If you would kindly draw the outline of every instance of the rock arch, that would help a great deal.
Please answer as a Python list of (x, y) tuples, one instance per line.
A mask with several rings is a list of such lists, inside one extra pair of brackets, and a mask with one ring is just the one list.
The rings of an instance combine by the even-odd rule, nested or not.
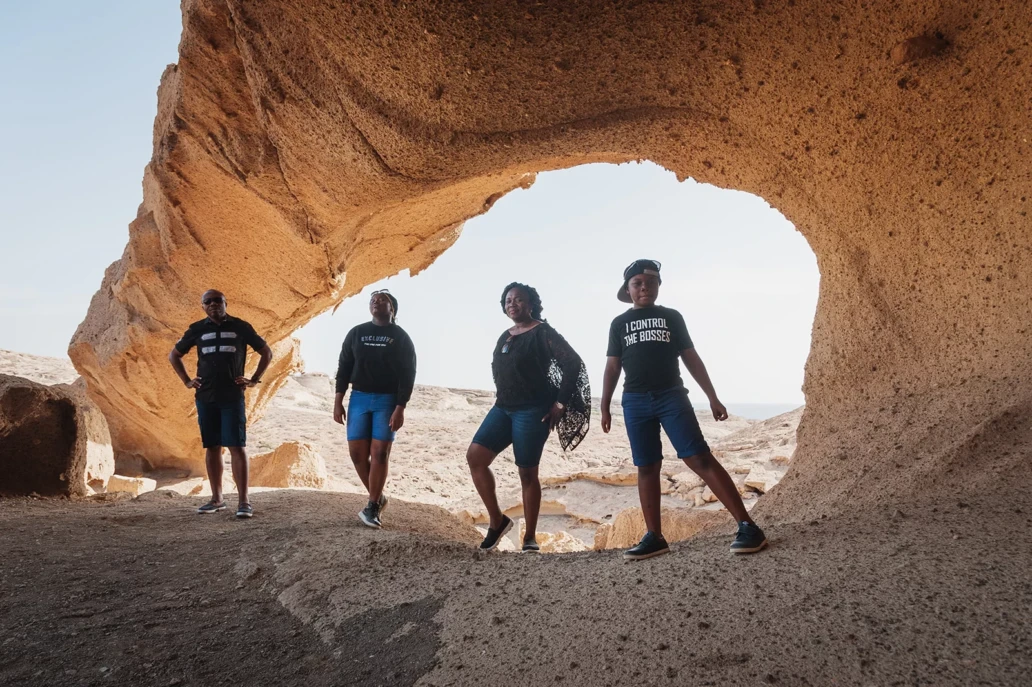
[[(298, 360), (289, 334), (367, 283), (407, 268), (420, 271), (453, 242), (462, 223), (541, 171), (595, 161), (654, 160), (684, 177), (759, 194), (777, 206), (804, 234), (817, 256), (822, 282), (805, 382), (808, 404), (794, 468), (763, 505), (770, 513), (797, 516), (909, 498), (929, 480), (939, 493), (1028, 480), (1032, 380), (1030, 335), (1032, 166), (1030, 162), (1031, 10), (1022, 3), (875, 1), (838, 6), (759, 0), (655, 2), (472, 3), (186, 0), (179, 62), (162, 75), (154, 133), (154, 155), (144, 174), (144, 198), (123, 257), (110, 267), (68, 351), (110, 421), (116, 448), (157, 465), (201, 467), (188, 395), (166, 368), (165, 355), (187, 323), (197, 318), (197, 294), (211, 285), (226, 291), (232, 309), (277, 342), (279, 378)], [(260, 406), (277, 385), (272, 374), (251, 405)]]

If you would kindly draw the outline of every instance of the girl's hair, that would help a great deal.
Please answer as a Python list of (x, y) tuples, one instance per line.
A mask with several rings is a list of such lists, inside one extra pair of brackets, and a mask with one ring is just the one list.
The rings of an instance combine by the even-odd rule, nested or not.
[(506, 286), (502, 293), (500, 302), (503, 313), (506, 313), (505, 304), (506, 296), (512, 289), (517, 288), (524, 290), (528, 295), (531, 307), (531, 317), (536, 320), (542, 320), (541, 316), (543, 308), (541, 299), (536, 289), (525, 284), (517, 282), (512, 282)]
[(392, 307), (391, 322), (393, 323), (397, 321), (398, 301), (388, 290), (384, 289), (382, 290), (374, 291), (370, 296), (370, 300), (377, 295), (385, 295), (390, 302)]

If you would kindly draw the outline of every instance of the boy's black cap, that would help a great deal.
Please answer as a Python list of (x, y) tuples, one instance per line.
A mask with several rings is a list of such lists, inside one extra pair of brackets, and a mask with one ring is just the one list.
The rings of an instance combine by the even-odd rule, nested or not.
[(653, 274), (662, 283), (660, 275), (661, 263), (657, 261), (649, 259), (637, 259), (625, 269), (623, 275), (623, 282), (617, 294), (618, 301), (631, 304), (632, 300), (627, 289), (629, 280), (635, 276), (643, 274)]

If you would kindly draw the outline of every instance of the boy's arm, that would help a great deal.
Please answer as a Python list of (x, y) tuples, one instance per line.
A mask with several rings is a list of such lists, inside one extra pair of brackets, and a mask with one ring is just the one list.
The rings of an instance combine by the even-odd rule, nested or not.
[(603, 387), (600, 405), (601, 406), (602, 428), (605, 433), (609, 432), (611, 428), (611, 413), (610, 409), (612, 397), (622, 369), (621, 358), (618, 356), (607, 356), (606, 364), (603, 381)]
[(681, 358), (692, 377), (699, 385), (708, 397), (714, 418), (719, 421), (726, 420), (728, 416), (725, 406), (720, 402), (703, 362), (694, 348), (689, 348), (681, 351)]

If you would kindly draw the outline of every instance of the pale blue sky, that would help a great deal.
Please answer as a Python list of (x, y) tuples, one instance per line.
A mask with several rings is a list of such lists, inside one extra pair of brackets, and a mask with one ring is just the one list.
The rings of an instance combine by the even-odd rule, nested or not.
[[(817, 294), (818, 276), (814, 255), (790, 223), (758, 197), (685, 181), (650, 163), (618, 166), (597, 165), (541, 174), (533, 188), (503, 197), (487, 215), (470, 220), (457, 244), (419, 277), (400, 276), (382, 282), (401, 299), (400, 320), (419, 348), (419, 383), (490, 389), (490, 349), (508, 322), (497, 304), (502, 286), (513, 280), (529, 282), (542, 293), (546, 316), (585, 358), (598, 394), (609, 321), (626, 307), (613, 298), (623, 266), (637, 257), (653, 257), (664, 263), (661, 303), (680, 310), (725, 402), (802, 403), (800, 388)], [(141, 196), (142, 171), (150, 156), (157, 83), (166, 64), (175, 61), (181, 23), (178, 1), (88, 3), (48, 1), (2, 6), (0, 17), (0, 128), (6, 134), (0, 164), (0, 348), (46, 355), (62, 355), (108, 264), (120, 256)], [(308, 369), (333, 373), (340, 344), (348, 328), (367, 318), (367, 291), (299, 331)]]

